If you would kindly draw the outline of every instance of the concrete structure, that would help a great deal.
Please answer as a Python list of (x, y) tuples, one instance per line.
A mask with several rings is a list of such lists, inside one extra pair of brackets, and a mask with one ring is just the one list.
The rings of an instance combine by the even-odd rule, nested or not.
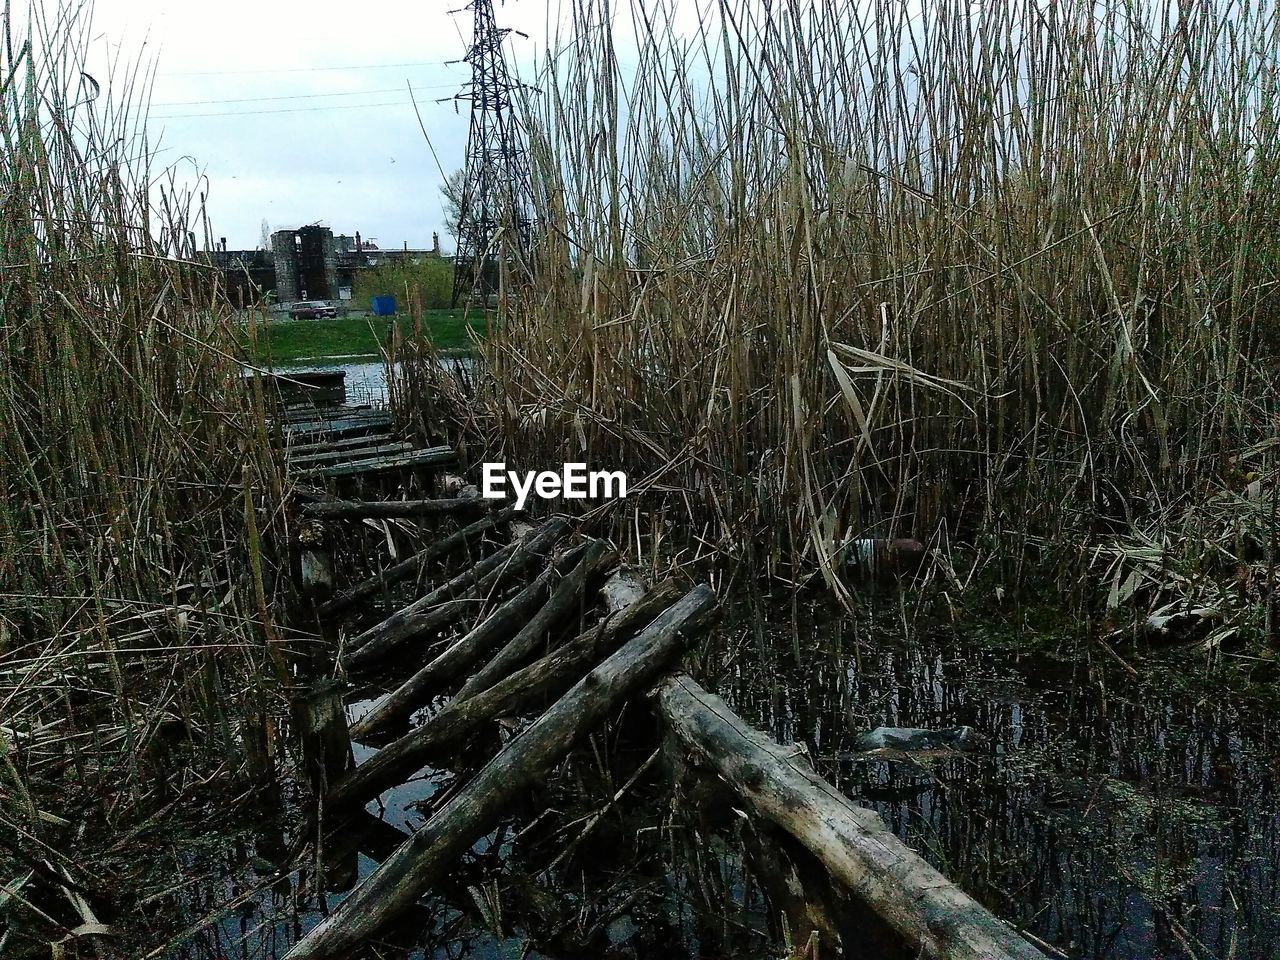
[(223, 238), (209, 257), (223, 270), (226, 287), (233, 303), (241, 307), (257, 302), (266, 292), (275, 291), (277, 303), (286, 304), (301, 300), (349, 300), (358, 274), (392, 262), (420, 262), (431, 259), (442, 259), (439, 234), (433, 234), (433, 246), (428, 249), (410, 249), (406, 243), (400, 248), (382, 249), (377, 244), (364, 240), (358, 231), (353, 235), (334, 235), (330, 228), (316, 224), (273, 232), (270, 250), (229, 251)]

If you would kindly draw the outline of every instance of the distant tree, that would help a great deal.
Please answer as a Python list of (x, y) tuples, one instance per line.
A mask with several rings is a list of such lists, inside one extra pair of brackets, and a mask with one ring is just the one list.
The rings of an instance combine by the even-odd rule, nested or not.
[(361, 271), (356, 276), (353, 300), (358, 307), (368, 310), (372, 296), (391, 295), (397, 298), (399, 312), (407, 313), (415, 302), (423, 309), (438, 309), (451, 307), (453, 268), (451, 261), (434, 258), (426, 258), (418, 262), (388, 261), (374, 269)]
[(268, 221), (265, 217), (261, 222), (260, 248), (265, 251), (271, 249), (271, 235), (270, 226)]
[(448, 176), (440, 188), (444, 203), (444, 209), (447, 231), (457, 240), (459, 221), (465, 188), (465, 170), (460, 168)]

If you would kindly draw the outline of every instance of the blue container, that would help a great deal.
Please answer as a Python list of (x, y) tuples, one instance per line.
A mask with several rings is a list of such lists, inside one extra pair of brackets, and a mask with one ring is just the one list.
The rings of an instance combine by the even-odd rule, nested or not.
[(392, 316), (396, 314), (397, 310), (396, 297), (389, 295), (375, 296), (371, 298), (371, 303), (372, 311), (375, 316)]

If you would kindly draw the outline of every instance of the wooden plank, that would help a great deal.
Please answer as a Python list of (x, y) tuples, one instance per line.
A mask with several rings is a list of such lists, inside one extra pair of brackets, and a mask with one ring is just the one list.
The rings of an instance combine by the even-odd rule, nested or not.
[(479, 624), (420, 669), (352, 727), (352, 736), (367, 743), (382, 731), (403, 723), (443, 687), (488, 657), (505, 640), (517, 634), (546, 602), (556, 582), (575, 567), (587, 545), (583, 544), (559, 557), (514, 596), (504, 602)]
[(364, 438), (367, 443), (363, 446), (346, 448), (338, 450), (301, 454), (287, 453), (287, 466), (292, 469), (309, 469), (335, 463), (352, 462), (374, 458), (394, 456), (414, 450), (413, 443), (405, 441), (382, 442), (380, 438), (371, 439)]
[(438, 446), (415, 451), (409, 453), (301, 470), (296, 473), (301, 477), (330, 479), (435, 467), (452, 463), (456, 457), (455, 451), (446, 446)]
[(308, 443), (290, 443), (287, 448), (287, 452), (291, 455), (302, 455), (363, 446), (376, 441), (371, 439), (370, 435), (365, 435), (336, 440), (324, 440)]
[(394, 427), (388, 415), (380, 418), (347, 418), (322, 421), (310, 421), (295, 427), (286, 428), (284, 432), (286, 444), (305, 438), (306, 441), (311, 442), (390, 433)]
[(520, 735), (512, 739), (471, 781), (459, 790), (402, 846), (347, 897), (328, 918), (310, 931), (286, 956), (286, 960), (325, 960), (346, 956), (414, 905), (420, 895), (440, 880), (459, 857), (492, 828), (499, 817), (582, 738), (633, 694), (645, 688), (685, 651), (693, 627), (714, 604), (714, 592), (700, 585), (653, 621), (645, 630), (592, 670)]
[(737, 792), (755, 814), (792, 835), (865, 905), (875, 912), (903, 939), (912, 952), (934, 960), (1045, 960), (1044, 955), (942, 875), (896, 837), (873, 811), (857, 806), (816, 773), (798, 748), (783, 746), (747, 724), (718, 697), (711, 695), (685, 674), (661, 683), (658, 699), (664, 722), (696, 763), (714, 772)]

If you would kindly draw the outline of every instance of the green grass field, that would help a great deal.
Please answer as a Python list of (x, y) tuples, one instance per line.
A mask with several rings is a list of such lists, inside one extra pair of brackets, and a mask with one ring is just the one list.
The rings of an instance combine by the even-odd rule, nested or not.
[[(398, 322), (406, 332), (412, 328), (412, 319), (404, 316), (391, 318), (360, 314), (324, 320), (273, 320), (260, 327), (254, 360), (279, 364), (333, 357), (377, 356), (393, 322)], [(464, 319), (464, 310), (424, 310), (423, 323), (438, 348), (451, 350), (470, 349), (472, 342), (465, 329), (469, 326), (481, 335), (485, 333), (485, 320), (482, 314), (473, 313), (468, 321)]]

